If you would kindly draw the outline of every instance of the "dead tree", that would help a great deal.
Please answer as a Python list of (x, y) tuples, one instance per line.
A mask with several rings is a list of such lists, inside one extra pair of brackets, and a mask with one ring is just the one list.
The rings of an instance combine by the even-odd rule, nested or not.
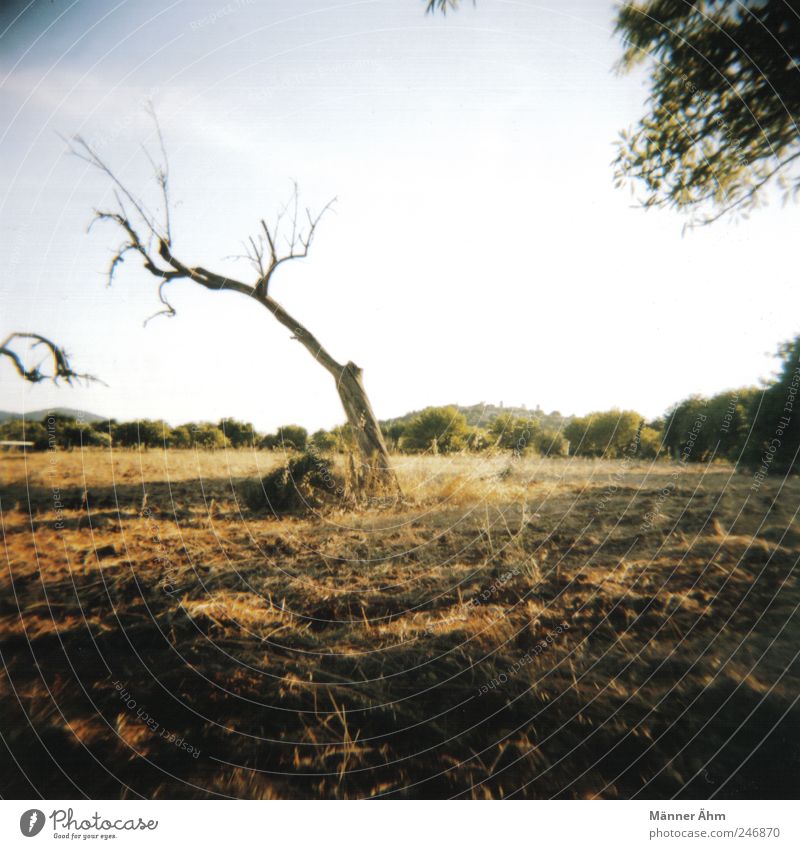
[[(21, 378), (32, 383), (38, 383), (47, 380), (51, 380), (55, 383), (63, 379), (70, 385), (74, 380), (97, 381), (93, 376), (76, 372), (71, 366), (68, 355), (64, 349), (45, 337), (35, 333), (19, 332), (13, 332), (0, 345), (0, 356), (8, 358)], [(32, 349), (43, 347), (46, 351), (46, 360), (50, 359), (52, 363), (52, 370), (42, 371), (44, 361), (30, 368), (26, 366), (22, 356), (11, 347), (16, 340), (33, 340)]]
[(174, 280), (187, 279), (211, 291), (234, 291), (254, 301), (271, 313), (333, 378), (352, 433), (360, 462), (351, 465), (354, 495), (361, 497), (383, 494), (401, 495), (382, 433), (365, 390), (361, 369), (351, 361), (343, 364), (334, 359), (311, 332), (283, 308), (269, 291), (274, 275), (281, 265), (307, 256), (321, 218), (331, 208), (332, 201), (314, 216), (307, 208), (301, 212), (297, 184), (290, 201), (280, 210), (272, 226), (262, 219), (257, 236), (248, 238), (242, 258), (247, 259), (255, 272), (253, 282), (244, 282), (179, 259), (174, 250), (169, 192), (169, 166), (162, 134), (155, 113), (151, 111), (160, 150), (160, 162), (144, 150), (153, 168), (160, 195), (160, 209), (153, 213), (141, 198), (126, 188), (94, 148), (80, 136), (74, 138), (71, 151), (106, 176), (113, 186), (116, 208), (112, 210), (95, 210), (95, 221), (112, 223), (124, 234), (124, 240), (113, 256), (108, 272), (108, 284), (127, 255), (138, 256), (146, 270), (158, 280), (158, 295), (163, 307), (156, 315), (174, 316), (175, 311), (167, 296), (167, 288)]

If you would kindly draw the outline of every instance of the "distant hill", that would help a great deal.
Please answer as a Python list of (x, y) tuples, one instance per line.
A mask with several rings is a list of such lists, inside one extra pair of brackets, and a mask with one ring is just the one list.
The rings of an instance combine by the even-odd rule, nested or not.
[[(470, 426), (488, 427), (499, 415), (508, 414), (524, 419), (532, 418), (538, 421), (542, 428), (559, 430), (574, 417), (566, 416), (557, 411), (546, 413), (538, 407), (532, 409), (522, 406), (518, 407), (512, 406), (508, 407), (481, 403), (470, 406), (464, 406), (455, 404), (442, 406), (454, 406), (463, 414)], [(380, 425), (390, 425), (396, 423), (404, 424), (408, 422), (421, 411), (412, 411), (402, 416), (382, 421)]]
[(108, 421), (107, 417), (84, 411), (63, 407), (56, 407), (27, 412), (25, 414), (5, 411), (0, 411), (0, 422), (12, 420), (19, 420), (24, 417), (27, 421), (35, 421), (39, 422), (44, 421), (47, 416), (51, 414), (55, 414), (67, 417), (79, 418), (88, 423)]

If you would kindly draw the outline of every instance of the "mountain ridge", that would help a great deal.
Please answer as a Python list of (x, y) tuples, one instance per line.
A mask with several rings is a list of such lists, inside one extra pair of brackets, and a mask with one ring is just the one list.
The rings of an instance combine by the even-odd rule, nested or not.
[(90, 412), (67, 407), (55, 407), (53, 408), (46, 408), (22, 413), (0, 410), (0, 422), (3, 422), (24, 419), (28, 421), (42, 422), (51, 414), (80, 419), (90, 424), (105, 421), (109, 421), (107, 417)]

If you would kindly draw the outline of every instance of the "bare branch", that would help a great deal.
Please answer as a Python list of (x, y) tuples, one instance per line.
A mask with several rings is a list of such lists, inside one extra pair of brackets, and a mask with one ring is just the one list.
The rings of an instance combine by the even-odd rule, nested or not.
[(161, 232), (152, 215), (145, 211), (144, 203), (127, 189), (86, 140), (80, 136), (75, 136), (73, 142), (77, 148), (68, 142), (70, 152), (78, 158), (94, 167), (103, 173), (109, 178), (119, 191), (132, 205), (143, 222), (151, 233), (165, 239), (167, 235)]
[(273, 262), (277, 260), (277, 257), (274, 243), (269, 229), (265, 221), (261, 218), (261, 225), (265, 235), (270, 251), (270, 255)]
[[(262, 218), (260, 222), (270, 255), (269, 263), (259, 276), (254, 288), (255, 297), (266, 297), (269, 293), (269, 284), (276, 269), (283, 263), (293, 259), (300, 259), (307, 256), (319, 222), (325, 213), (329, 211), (336, 201), (336, 197), (328, 202), (315, 217), (306, 207), (307, 226), (301, 227), (299, 221), (299, 192), (297, 184), (293, 183), (294, 188), (292, 198), (277, 215), (275, 228), (271, 229)], [(283, 238), (287, 245), (287, 253), (279, 254), (275, 247), (280, 235), (280, 223), (291, 207), (292, 211), (292, 226), (291, 235)], [(262, 259), (265, 252), (260, 236), (259, 243), (262, 247)]]
[(172, 237), (171, 232), (170, 210), (169, 191), (168, 187), (169, 179), (169, 163), (161, 127), (154, 107), (152, 101), (147, 104), (146, 110), (152, 119), (154, 123), (160, 147), (162, 157), (163, 165), (159, 166), (154, 165), (157, 179), (161, 188), (163, 202), (164, 204), (164, 225), (167, 244), (171, 244)]
[(123, 214), (97, 210), (93, 221), (89, 227), (89, 231), (96, 221), (110, 221), (115, 223), (125, 231), (129, 238), (118, 250), (112, 260), (109, 270), (109, 285), (113, 280), (113, 275), (117, 268), (124, 260), (124, 255), (131, 250), (138, 252), (142, 257), (144, 266), (150, 273), (165, 280), (188, 275), (181, 273), (174, 269), (166, 269), (160, 268), (130, 221)]
[[(80, 136), (74, 139), (69, 149), (78, 157), (106, 175), (112, 183), (119, 211), (97, 210), (93, 222), (113, 222), (124, 232), (126, 238), (113, 256), (108, 271), (108, 284), (112, 283), (115, 274), (129, 252), (139, 253), (146, 270), (159, 280), (158, 296), (164, 308), (148, 318), (148, 322), (157, 315), (174, 316), (175, 310), (165, 295), (165, 284), (179, 278), (186, 278), (214, 291), (227, 290), (240, 292), (263, 302), (268, 296), (269, 284), (276, 269), (289, 260), (307, 257), (321, 217), (334, 205), (334, 198), (315, 217), (305, 208), (305, 223), (300, 220), (300, 201), (298, 184), (294, 181), (291, 198), (279, 208), (273, 228), (261, 219), (261, 233), (248, 238), (244, 254), (236, 258), (245, 258), (252, 264), (257, 276), (255, 283), (247, 284), (198, 266), (191, 266), (177, 258), (172, 247), (169, 188), (169, 167), (163, 135), (154, 109), (151, 104), (147, 110), (155, 125), (163, 164), (159, 165), (144, 146), (142, 150), (152, 166), (165, 209), (163, 222), (159, 223), (141, 198), (128, 189), (94, 148)], [(281, 229), (284, 219), (291, 216), (291, 231), (282, 237)], [(280, 251), (277, 244), (286, 242), (286, 251)]]
[(107, 284), (109, 287), (112, 285), (114, 276), (118, 266), (123, 263), (125, 254), (132, 250), (136, 250), (134, 246), (127, 242), (122, 244), (112, 258), (109, 268), (107, 276), (108, 277)]
[[(103, 383), (99, 379), (91, 375), (74, 371), (70, 363), (68, 355), (65, 350), (45, 337), (34, 333), (16, 332), (9, 335), (0, 345), (0, 356), (4, 356), (10, 359), (19, 375), (25, 380), (34, 383), (38, 383), (44, 380), (52, 380), (55, 384), (61, 378), (71, 385), (73, 380)], [(42, 346), (46, 348), (53, 365), (52, 373), (43, 372), (41, 368), (43, 362), (31, 368), (26, 367), (21, 356), (9, 346), (17, 339), (26, 339), (35, 340), (30, 348), (36, 348)]]
[(437, 8), (444, 14), (446, 15), (448, 8), (454, 10), (458, 8), (459, 0), (428, 0), (426, 8), (426, 13), (434, 13)]
[(293, 205), (294, 205), (292, 217), (292, 232), (291, 239), (287, 241), (289, 246), (290, 254), (293, 253), (296, 243), (297, 225), (299, 201), (299, 190), (297, 182), (293, 180)]
[(262, 277), (265, 272), (264, 263), (263, 265), (264, 249), (263, 241), (259, 236), (259, 242), (257, 243), (253, 237), (249, 237), (250, 250), (248, 250), (248, 256), (253, 264), (258, 275)]
[(158, 311), (144, 320), (143, 325), (145, 328), (149, 322), (155, 318), (163, 315), (169, 318), (176, 316), (176, 311), (167, 299), (164, 291), (165, 287), (170, 281), (170, 279), (165, 279), (159, 284), (158, 291), (159, 299), (165, 308)]

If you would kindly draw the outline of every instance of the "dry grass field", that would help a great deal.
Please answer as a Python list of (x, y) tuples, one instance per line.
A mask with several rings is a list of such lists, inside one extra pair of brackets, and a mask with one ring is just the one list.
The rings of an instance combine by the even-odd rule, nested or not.
[(471, 457), (396, 458), (407, 501), (396, 507), (281, 518), (245, 506), (241, 488), (272, 469), (281, 458), (267, 452), (72, 452), (0, 456), (0, 539), (3, 555), (0, 625), (2, 651), (0, 797), (493, 798), (625, 798), (792, 797), (800, 790), (798, 582), (800, 480), (770, 480), (752, 490), (752, 477), (723, 466)]

